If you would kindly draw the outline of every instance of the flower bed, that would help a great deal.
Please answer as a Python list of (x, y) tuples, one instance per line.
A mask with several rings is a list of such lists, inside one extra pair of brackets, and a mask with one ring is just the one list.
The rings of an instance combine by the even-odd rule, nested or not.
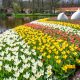
[(46, 22), (52, 24), (56, 24), (66, 26), (66, 27), (69, 26), (76, 29), (80, 29), (80, 25), (79, 24), (75, 24), (68, 22), (56, 21), (52, 20), (54, 21), (50, 21), (48, 18), (46, 18), (38, 20), (38, 22)]
[[(50, 73), (54, 72), (54, 75), (58, 77), (60, 79), (65, 79), (65, 73), (67, 78), (69, 74), (69, 72), (74, 72), (75, 68), (75, 63), (78, 63), (75, 61), (80, 59), (76, 58), (78, 59), (74, 58), (79, 56), (78, 52), (79, 52), (77, 49), (76, 45), (68, 43), (68, 42), (61, 39), (58, 40), (54, 37), (48, 36), (50, 35), (45, 34), (41, 31), (34, 29), (31, 28), (27, 26), (25, 27), (26, 26), (22, 27), (23, 26), (15, 28), (16, 32), (21, 36), (22, 36), (22, 37), (28, 44), (29, 45), (38, 52), (38, 55), (42, 55), (43, 57), (43, 59), (44, 63), (43, 63), (45, 66), (50, 65), (52, 66), (52, 72)], [(66, 66), (68, 67), (65, 67)], [(61, 77), (62, 76), (64, 77)]]
[[(71, 32), (80, 36), (80, 30), (73, 28), (70, 26), (66, 26), (58, 24), (53, 23), (49, 23), (43, 19), (43, 23), (42, 20), (36, 21), (31, 22), (31, 23), (36, 24), (37, 24), (50, 27), (50, 28), (55, 29), (57, 28), (61, 30), (62, 31), (64, 31), (70, 33)], [(75, 24), (75, 26), (76, 26), (76, 25)]]
[[(56, 24), (55, 28), (51, 28), (54, 26), (50, 23), (49, 24), (51, 25), (47, 25), (47, 22), (45, 22), (47, 19), (48, 18), (44, 19), (43, 18), (43, 22), (37, 21), (34, 21), (30, 23), (23, 25), (17, 27), (12, 29), (8, 30), (2, 34), (0, 34), (0, 80), (65, 80), (69, 79), (70, 76), (74, 74), (77, 68), (80, 64), (80, 37), (77, 33), (80, 31), (76, 29), (77, 31), (76, 35), (75, 32), (67, 32), (66, 30), (62, 30), (59, 28), (57, 27), (56, 29), (56, 26), (60, 26)], [(46, 24), (44, 25), (43, 23), (44, 23)], [(71, 29), (75, 30), (72, 28), (71, 28)]]
[(74, 34), (75, 33), (68, 33), (64, 31), (62, 31), (56, 28), (57, 29), (54, 29), (44, 26), (36, 24), (28, 23), (29, 24), (25, 24), (25, 26), (31, 27), (35, 29), (40, 30), (45, 33), (57, 38), (58, 39), (63, 39), (68, 41), (69, 42), (73, 43), (77, 45), (80, 45), (80, 37), (79, 36)]

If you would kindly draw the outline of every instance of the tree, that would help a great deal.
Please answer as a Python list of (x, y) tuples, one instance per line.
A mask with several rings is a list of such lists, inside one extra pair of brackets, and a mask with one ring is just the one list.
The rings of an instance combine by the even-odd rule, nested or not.
[(29, 0), (29, 8), (31, 8), (31, 1)]
[(44, 1), (42, 0), (42, 6), (41, 9), (43, 13), (44, 7)]
[(59, 7), (60, 3), (60, 0), (51, 0), (51, 12), (53, 9), (55, 15), (55, 10)]
[[(18, 3), (22, 10), (23, 8), (23, 0), (18, 0), (18, 2)], [(17, 0), (16, 0), (16, 1), (17, 1)]]
[(41, 1), (37, 0), (37, 12), (41, 11), (40, 10), (40, 2)]
[(13, 8), (15, 13), (20, 12), (21, 11), (21, 7), (19, 3), (17, 3), (19, 2), (15, 0), (12, 2), (12, 6)]
[(32, 13), (34, 13), (35, 6), (34, 5), (34, 0), (32, 0)]
[(12, 7), (12, 1), (14, 0), (3, 0), (2, 2), (3, 4), (4, 9), (5, 8)]

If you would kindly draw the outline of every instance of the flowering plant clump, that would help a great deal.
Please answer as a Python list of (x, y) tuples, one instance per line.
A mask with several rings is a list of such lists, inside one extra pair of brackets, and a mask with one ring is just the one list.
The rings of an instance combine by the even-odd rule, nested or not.
[[(64, 31), (68, 33), (70, 33), (71, 32), (80, 36), (80, 30), (74, 28), (74, 27), (63, 25), (57, 24), (52, 22), (51, 24), (51, 22), (43, 21), (43, 22), (38, 20), (36, 21), (34, 21), (30, 23), (37, 24), (49, 27), (53, 29), (57, 29), (56, 28), (62, 31)], [(76, 25), (75, 24), (75, 26), (76, 26)]]
[(50, 68), (52, 71), (53, 72), (49, 71), (50, 73), (49, 72), (50, 76), (54, 71), (54, 75), (58, 77), (57, 78), (61, 80), (66, 79), (67, 79), (70, 74), (74, 72), (75, 72), (76, 66), (76, 64), (79, 64), (79, 51), (77, 50), (78, 46), (77, 48), (75, 44), (68, 43), (67, 41), (61, 39), (57, 39), (54, 37), (49, 36), (48, 34), (44, 34), (42, 31), (34, 29), (30, 27), (26, 26), (20, 26), (13, 29), (16, 31), (21, 37), (22, 35), (22, 37), (26, 43), (31, 46), (31, 48), (35, 49), (35, 51), (39, 53), (37, 53), (38, 56), (41, 55), (43, 59), (43, 64), (46, 66), (51, 65), (51, 68)]
[(44, 18), (44, 19), (37, 20), (40, 22), (46, 22), (51, 24), (55, 24), (62, 25), (67, 27), (68, 26), (76, 29), (80, 29), (80, 25), (79, 24), (75, 24), (67, 22), (55, 21), (49, 21), (49, 19), (48, 18)]
[(57, 38), (58, 39), (63, 39), (68, 41), (69, 42), (76, 44), (78, 47), (80, 44), (80, 37), (77, 35), (73, 33), (68, 33), (64, 31), (62, 31), (56, 28), (57, 29), (54, 29), (44, 26), (36, 24), (28, 23), (29, 24), (25, 24), (25, 26), (31, 27), (35, 29), (40, 30), (45, 33)]
[[(41, 54), (40, 56), (38, 56), (36, 51), (33, 49), (31, 49), (29, 45), (23, 41), (21, 37), (15, 32), (13, 30), (9, 30), (0, 35), (0, 80), (43, 80), (43, 79), (45, 80), (51, 78), (50, 75), (51, 77), (51, 72), (50, 72), (52, 68), (51, 69), (50, 65), (46, 66), (44, 70), (43, 60), (42, 62), (42, 58)], [(46, 73), (43, 72), (45, 71)]]
[[(77, 26), (75, 30), (74, 27), (70, 27), (73, 26), (65, 23), (54, 21), (52, 22), (48, 21), (48, 18), (44, 18), (46, 19), (42, 19), (34, 21), (24, 25), (19, 26), (15, 28), (8, 30), (2, 34), (0, 34), (0, 80), (68, 80), (70, 75), (74, 75), (75, 72), (77, 68), (77, 66), (80, 66), (80, 31), (76, 29), (79, 29)], [(75, 24), (74, 26), (76, 26)], [(66, 27), (67, 26), (69, 27)]]

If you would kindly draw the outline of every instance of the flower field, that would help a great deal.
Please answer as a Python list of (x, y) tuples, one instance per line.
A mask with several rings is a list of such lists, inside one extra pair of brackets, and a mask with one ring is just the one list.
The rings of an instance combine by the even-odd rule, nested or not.
[(65, 22), (53, 21), (48, 21), (48, 18), (44, 18), (44, 19), (37, 20), (17, 27), (6, 31), (2, 34), (0, 34), (0, 80), (69, 80), (70, 75), (71, 76), (74, 76), (75, 73), (77, 68), (80, 64), (80, 30), (80, 26), (78, 23), (77, 25), (75, 24)]

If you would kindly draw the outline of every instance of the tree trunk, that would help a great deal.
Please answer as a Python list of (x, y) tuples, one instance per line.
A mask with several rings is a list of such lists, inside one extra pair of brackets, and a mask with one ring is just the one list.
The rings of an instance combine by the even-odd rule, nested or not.
[(31, 4), (30, 0), (29, 1), (29, 8), (31, 8), (31, 5), (30, 2)]
[(34, 7), (35, 9), (34, 4), (34, 0), (32, 0), (32, 13), (34, 13)]
[(55, 6), (53, 9), (55, 15)]
[(44, 1), (42, 0), (42, 6), (41, 9), (43, 13), (44, 10)]
[(38, 4), (37, 12), (40, 12), (40, 8), (39, 5), (39, 3), (40, 5), (39, 0), (37, 0), (37, 6)]

